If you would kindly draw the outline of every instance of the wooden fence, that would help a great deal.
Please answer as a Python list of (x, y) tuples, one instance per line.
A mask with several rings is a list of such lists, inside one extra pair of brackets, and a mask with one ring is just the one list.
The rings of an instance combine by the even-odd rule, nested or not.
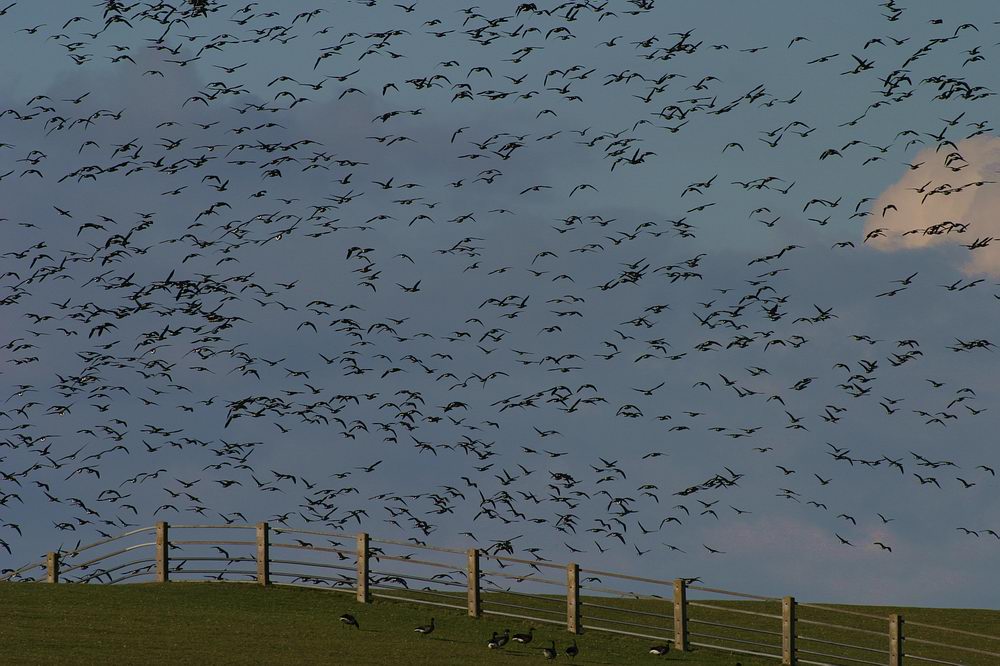
[(259, 524), (191, 525), (160, 522), (64, 552), (49, 552), (46, 558), (3, 575), (0, 581), (43, 580), (48, 582), (115, 583), (146, 577), (162, 583), (196, 576), (251, 583), (318, 586), (354, 594), (361, 604), (380, 598), (458, 609), (473, 617), (492, 616), (563, 626), (570, 632), (598, 631), (672, 643), (676, 651), (705, 648), (775, 659), (785, 664), (897, 666), (924, 663), (958, 666), (1000, 663), (1000, 651), (982, 649), (982, 644), (1000, 649), (1000, 637), (910, 621), (897, 614), (879, 615), (826, 605), (797, 602), (794, 597), (767, 597), (701, 586), (683, 578), (665, 580), (583, 568), (576, 564), (513, 557), (513, 548), (501, 541), (486, 549), (460, 549), (431, 546), (415, 539), (404, 541), (354, 534)]

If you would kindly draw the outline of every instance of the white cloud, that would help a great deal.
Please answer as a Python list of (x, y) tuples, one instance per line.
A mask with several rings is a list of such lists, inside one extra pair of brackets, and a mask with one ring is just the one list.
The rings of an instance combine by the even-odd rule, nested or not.
[(956, 146), (945, 144), (921, 151), (910, 164), (919, 166), (908, 171), (877, 198), (866, 221), (864, 232), (867, 244), (883, 251), (893, 251), (922, 248), (941, 244), (970, 245), (991, 237), (998, 239), (987, 245), (967, 250), (963, 248), (964, 260), (960, 268), (968, 275), (987, 275), (1000, 276), (1000, 187), (996, 184), (1000, 179), (1000, 137), (980, 136), (958, 142)]

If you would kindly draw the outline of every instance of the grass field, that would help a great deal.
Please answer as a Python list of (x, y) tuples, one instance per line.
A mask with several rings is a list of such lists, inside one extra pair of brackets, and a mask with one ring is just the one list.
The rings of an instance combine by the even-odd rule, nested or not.
[[(535, 639), (530, 646), (511, 645), (500, 651), (487, 650), (486, 643), (493, 630), (527, 631), (527, 621), (503, 617), (469, 618), (460, 611), (378, 599), (369, 605), (358, 604), (350, 594), (279, 586), (261, 588), (254, 585), (173, 582), (165, 585), (51, 585), (32, 583), (0, 584), (0, 604), (4, 620), (0, 625), (3, 664), (130, 664), (134, 663), (205, 664), (255, 663), (437, 666), (544, 662), (540, 648), (554, 639), (560, 651), (558, 662), (571, 661), (562, 651), (574, 637), (558, 626), (536, 623)], [(659, 658), (646, 653), (656, 641), (588, 631), (575, 638), (581, 652), (574, 663), (619, 665), (669, 663), (754, 666), (778, 662), (705, 649)], [(977, 632), (1000, 634), (1000, 611), (902, 609), (908, 620), (940, 624)], [(715, 634), (722, 630), (708, 623), (733, 623), (767, 632), (780, 627), (770, 619), (741, 614), (735, 623), (732, 614), (715, 609), (692, 608), (693, 632)], [(648, 621), (628, 611), (664, 612), (666, 603), (646, 601), (612, 601), (601, 597), (602, 617)], [(925, 655), (954, 662), (978, 664), (997, 663), (996, 658), (984, 657), (972, 661), (959, 653), (922, 651)], [(780, 637), (757, 632), (729, 633), (730, 637), (746, 636), (780, 645)], [(800, 633), (828, 640), (837, 638), (815, 626), (800, 625)], [(347, 611), (359, 619), (361, 631), (343, 626), (337, 618)], [(428, 623), (433, 615), (437, 631), (426, 637), (412, 632), (415, 626)], [(999, 645), (968, 637), (963, 644), (987, 650), (1000, 649)], [(775, 609), (756, 602), (738, 603), (732, 608), (770, 612)], [(869, 620), (838, 615), (834, 621), (860, 627)], [(885, 656), (873, 653), (861, 658), (885, 664)], [(484, 608), (497, 601), (502, 597), (484, 594)], [(850, 607), (863, 612), (888, 613), (886, 609)], [(872, 646), (885, 647), (881, 637), (870, 635)], [(663, 620), (656, 635), (671, 635)], [(852, 663), (828, 658), (811, 657), (821, 662)], [(956, 642), (953, 637), (928, 636), (934, 640)], [(593, 624), (615, 625), (594, 620)]]

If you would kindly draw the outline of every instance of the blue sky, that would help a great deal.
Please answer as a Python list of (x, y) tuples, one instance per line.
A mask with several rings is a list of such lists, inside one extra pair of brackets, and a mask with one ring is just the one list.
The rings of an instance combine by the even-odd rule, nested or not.
[[(1, 426), (0, 535), (4, 568), (129, 525), (240, 511), (252, 521), (280, 516), (463, 547), (516, 536), (551, 559), (664, 577), (699, 576), (712, 586), (825, 601), (963, 606), (994, 605), (997, 499), (992, 435), (996, 425), (995, 322), (998, 264), (993, 247), (961, 247), (996, 234), (995, 46), (987, 35), (997, 13), (984, 2), (942, 14), (863, 3), (848, 13), (831, 3), (666, 2), (632, 16), (637, 4), (612, 1), (599, 10), (538, 3), (539, 14), (504, 1), (467, 13), (462, 4), (335, 3), (305, 20), (314, 5), (221, 6), (205, 17), (129, 8), (103, 32), (101, 11), (71, 3), (19, 3), (0, 19), (0, 56), (10, 63), (0, 92), (0, 191), (4, 254), (0, 259)], [(901, 235), (945, 221), (969, 225), (963, 233)], [(439, 514), (443, 485), (464, 491)], [(733, 487), (706, 487), (707, 479), (742, 474)], [(569, 511), (577, 531), (556, 528)], [(197, 481), (190, 500), (177, 480)]]

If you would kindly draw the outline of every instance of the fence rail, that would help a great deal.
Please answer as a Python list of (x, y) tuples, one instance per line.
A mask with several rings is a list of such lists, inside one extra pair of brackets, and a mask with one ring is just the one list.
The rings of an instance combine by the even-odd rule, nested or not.
[[(0, 581), (37, 580), (111, 584), (146, 577), (162, 583), (195, 575), (267, 585), (317, 586), (354, 594), (360, 603), (370, 603), (373, 597), (465, 610), (470, 617), (490, 615), (563, 626), (571, 633), (598, 631), (670, 643), (680, 652), (696, 647), (770, 658), (785, 664), (888, 664), (892, 666), (921, 663), (966, 665), (1000, 663), (1000, 637), (913, 621), (905, 623), (900, 614), (880, 615), (819, 604), (796, 602), (793, 596), (769, 597), (695, 585), (685, 578), (667, 580), (582, 568), (577, 564), (525, 559), (473, 548), (465, 550), (340, 532), (272, 526), (267, 523), (212, 525), (158, 523), (66, 551), (49, 552), (44, 560), (27, 564), (0, 577)], [(254, 529), (254, 539), (209, 538), (213, 530)], [(638, 583), (644, 585), (644, 593), (607, 586), (606, 578), (623, 585)], [(480, 568), (484, 558), (498, 565), (502, 571)], [(198, 538), (173, 538), (177, 532), (196, 531)], [(274, 557), (273, 549), (281, 549), (297, 559)], [(959, 643), (964, 637), (977, 639), (976, 647)], [(839, 614), (837, 623), (821, 619), (829, 613)], [(111, 544), (113, 549), (98, 555), (94, 549)], [(122, 541), (138, 535), (138, 543)], [(806, 634), (799, 633), (799, 624), (806, 625)], [(287, 570), (272, 570), (272, 565), (285, 566)], [(527, 585), (542, 591), (523, 591)]]

